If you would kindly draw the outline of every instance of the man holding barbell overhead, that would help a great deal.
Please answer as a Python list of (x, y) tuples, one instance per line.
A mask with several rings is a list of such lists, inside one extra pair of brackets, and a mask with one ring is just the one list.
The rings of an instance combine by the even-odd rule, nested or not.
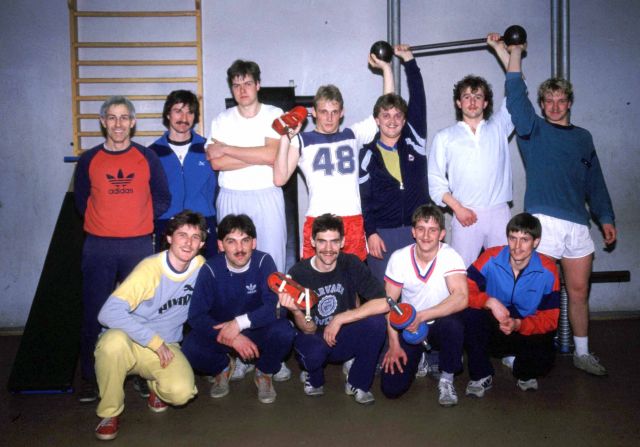
[[(468, 75), (454, 85), (454, 102), (458, 122), (454, 125), (439, 131), (434, 138), (430, 152), (428, 173), (430, 195), (436, 204), (449, 207), (453, 212), (450, 244), (462, 257), (467, 267), (477, 258), (481, 249), (506, 244), (504, 229), (510, 217), (509, 203), (512, 199), (512, 175), (508, 139), (514, 128), (504, 100), (497, 112), (493, 114), (493, 93), (490, 86), (483, 77)], [(490, 34), (486, 41), (491, 44), (498, 35)], [(506, 66), (507, 59), (499, 52), (502, 63)]]
[[(454, 374), (462, 370), (462, 358), (464, 328), (460, 312), (467, 307), (468, 295), (465, 266), (460, 256), (443, 241), (446, 233), (444, 226), (444, 215), (436, 205), (421, 205), (414, 213), (412, 219), (412, 234), (416, 242), (393, 253), (388, 264), (385, 277), (386, 294), (392, 299), (412, 305), (416, 311), (415, 319), (405, 330), (416, 332), (420, 324), (429, 323), (428, 339), (439, 351), (439, 365), (441, 372), (439, 383), (439, 404), (446, 407), (457, 405), (458, 399), (453, 383)], [(382, 392), (389, 398), (397, 398), (407, 392), (413, 382), (423, 350), (422, 344), (409, 344), (394, 328), (388, 325), (389, 347), (384, 357), (381, 381)]]
[(409, 94), (409, 104), (400, 96), (392, 93), (381, 96), (374, 105), (373, 114), (379, 129), (378, 137), (364, 147), (360, 152), (360, 193), (368, 250), (367, 262), (376, 277), (382, 281), (388, 260), (394, 251), (411, 243), (411, 216), (419, 205), (430, 202), (427, 183), (426, 144), (427, 129), (426, 124), (427, 110), (424, 84), (420, 70), (408, 45), (397, 45), (394, 49), (396, 55), (402, 59), (406, 75)]
[(512, 45), (508, 47), (494, 40), (490, 44), (499, 52), (509, 57), (506, 79), (507, 106), (511, 114), (518, 138), (518, 144), (527, 170), (524, 209), (538, 218), (542, 226), (542, 235), (538, 251), (546, 255), (560, 260), (569, 300), (569, 319), (574, 335), (575, 350), (573, 358), (574, 366), (594, 375), (602, 376), (607, 374), (607, 370), (589, 350), (588, 341), (589, 309), (588, 305), (589, 283), (595, 247), (589, 231), (591, 213), (601, 227), (606, 245), (614, 244), (617, 236), (612, 205), (591, 134), (586, 130), (570, 123), (570, 111), (573, 100), (572, 84), (567, 79), (551, 78), (542, 83), (538, 90), (538, 100), (543, 117), (536, 115), (534, 108), (527, 95), (527, 89), (521, 73), (521, 58), (526, 45)]
[[(284, 292), (279, 293), (279, 303), (290, 311), (293, 321), (300, 332), (294, 341), (294, 349), (299, 362), (304, 370), (301, 377), (305, 394), (311, 396), (324, 395), (324, 369), (327, 363), (341, 363), (354, 358), (345, 383), (345, 393), (354, 397), (356, 402), (364, 405), (374, 403), (375, 399), (370, 390), (374, 378), (378, 357), (385, 340), (385, 320), (382, 315), (390, 310), (384, 298), (384, 289), (381, 283), (375, 279), (367, 266), (354, 255), (341, 252), (344, 245), (344, 228), (342, 218), (331, 214), (323, 214), (315, 219), (312, 226), (312, 243), (316, 255), (294, 265), (289, 272), (293, 280), (317, 293), (319, 301), (311, 310), (311, 320), (306, 319), (305, 314), (296, 304), (292, 296)], [(356, 294), (367, 300), (363, 305), (356, 307)]]
[[(314, 255), (314, 250), (311, 244), (311, 228), (315, 217), (328, 212), (335, 213), (343, 218), (345, 229), (345, 252), (355, 254), (362, 260), (366, 259), (367, 253), (358, 179), (359, 175), (359, 150), (374, 138), (378, 129), (373, 116), (340, 131), (340, 123), (344, 115), (344, 102), (340, 90), (334, 85), (329, 84), (320, 87), (314, 97), (312, 113), (316, 123), (315, 130), (300, 134), (298, 138), (293, 138), (300, 130), (301, 126), (282, 136), (273, 169), (275, 185), (284, 185), (299, 166), (304, 175), (309, 191), (309, 204), (303, 229), (303, 258), (308, 258)], [(394, 92), (394, 83), (391, 65), (370, 54), (368, 60), (371, 67), (382, 70), (383, 76), (383, 94)]]

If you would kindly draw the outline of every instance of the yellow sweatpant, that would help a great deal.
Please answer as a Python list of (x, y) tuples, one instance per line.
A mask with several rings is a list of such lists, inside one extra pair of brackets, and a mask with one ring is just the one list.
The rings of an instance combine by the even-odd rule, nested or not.
[(124, 408), (124, 382), (127, 375), (136, 374), (147, 380), (150, 388), (162, 401), (172, 405), (183, 405), (197, 394), (193, 371), (187, 359), (182, 353), (178, 344), (168, 344), (169, 349), (174, 353), (174, 358), (165, 368), (161, 367), (159, 358), (154, 351), (135, 342), (123, 331), (118, 329), (109, 329), (100, 336), (95, 351), (95, 364), (96, 376), (101, 398), (97, 408), (97, 416), (103, 418), (117, 416), (121, 414)]

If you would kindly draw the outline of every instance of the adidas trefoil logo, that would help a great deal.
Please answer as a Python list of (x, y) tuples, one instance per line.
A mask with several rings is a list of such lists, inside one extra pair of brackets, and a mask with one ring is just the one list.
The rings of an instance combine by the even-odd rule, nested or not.
[(247, 285), (246, 284), (247, 294), (255, 294), (257, 291), (257, 285), (252, 283)]
[(135, 176), (135, 173), (131, 173), (125, 176), (122, 170), (123, 169), (119, 169), (115, 177), (110, 174), (106, 174), (107, 180), (114, 188), (109, 189), (108, 194), (132, 194), (134, 190), (128, 186), (133, 180)]

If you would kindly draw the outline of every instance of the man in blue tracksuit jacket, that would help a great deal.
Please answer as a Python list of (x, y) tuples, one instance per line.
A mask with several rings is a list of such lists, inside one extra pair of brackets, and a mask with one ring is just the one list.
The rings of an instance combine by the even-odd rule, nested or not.
[(409, 105), (399, 95), (389, 94), (381, 96), (375, 104), (373, 113), (380, 130), (378, 137), (360, 151), (360, 193), (369, 253), (367, 261), (376, 278), (383, 280), (388, 259), (395, 250), (414, 243), (411, 232), (411, 216), (418, 206), (430, 202), (427, 180), (426, 144), (426, 99), (423, 81), (419, 68), (408, 46), (397, 45), (394, 53), (403, 59), (409, 92)]
[[(206, 158), (205, 140), (192, 129), (199, 121), (199, 103), (195, 94), (186, 90), (174, 90), (168, 96), (163, 107), (163, 124), (169, 130), (150, 147), (159, 157), (167, 177), (172, 197), (170, 208), (155, 221), (156, 253), (164, 248), (160, 242), (168, 219), (185, 209), (201, 213), (206, 219), (210, 231), (215, 231), (216, 223), (215, 197), (217, 189), (217, 177)], [(207, 258), (216, 253), (216, 244), (209, 239), (204, 249)]]
[(208, 259), (198, 275), (189, 310), (188, 322), (192, 330), (186, 336), (182, 347), (185, 355), (195, 370), (213, 377), (209, 396), (220, 399), (230, 392), (229, 382), (237, 362), (229, 355), (237, 355), (245, 364), (256, 363), (254, 381), (258, 389), (258, 400), (266, 404), (275, 402), (276, 394), (272, 381), (273, 374), (278, 372), (284, 359), (291, 349), (296, 332), (286, 318), (278, 318), (276, 306), (278, 297), (268, 288), (267, 277), (277, 269), (270, 254), (256, 250), (257, 242), (255, 225), (247, 215), (228, 214), (220, 222), (217, 229), (219, 254)]

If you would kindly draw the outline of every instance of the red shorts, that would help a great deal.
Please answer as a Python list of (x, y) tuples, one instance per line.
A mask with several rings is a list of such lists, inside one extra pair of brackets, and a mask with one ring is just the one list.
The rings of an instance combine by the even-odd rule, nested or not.
[[(366, 261), (367, 253), (366, 242), (364, 228), (364, 223), (362, 215), (354, 216), (342, 216), (345, 233), (345, 243), (342, 252), (354, 254), (359, 257), (362, 261)], [(315, 248), (311, 245), (312, 233), (312, 225), (315, 218), (307, 215), (303, 229), (303, 249), (302, 258), (306, 259), (315, 255)]]

